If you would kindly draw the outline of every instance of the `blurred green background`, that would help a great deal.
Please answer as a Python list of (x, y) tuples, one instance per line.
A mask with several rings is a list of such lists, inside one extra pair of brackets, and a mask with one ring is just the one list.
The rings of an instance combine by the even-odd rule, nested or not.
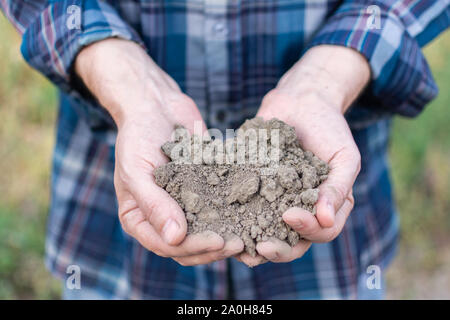
[[(0, 118), (2, 123), (0, 129), (0, 299), (45, 299), (60, 298), (60, 283), (47, 272), (43, 262), (45, 225), (48, 206), (51, 155), (54, 141), (54, 126), (56, 115), (56, 90), (49, 82), (26, 65), (19, 52), (20, 38), (4, 17), (0, 14)], [(387, 274), (387, 284), (388, 298), (443, 298), (450, 299), (450, 119), (450, 35), (448, 31), (424, 50), (441, 90), (439, 97), (415, 120), (396, 118), (391, 148), (393, 175), (402, 228), (401, 246), (397, 258)]]

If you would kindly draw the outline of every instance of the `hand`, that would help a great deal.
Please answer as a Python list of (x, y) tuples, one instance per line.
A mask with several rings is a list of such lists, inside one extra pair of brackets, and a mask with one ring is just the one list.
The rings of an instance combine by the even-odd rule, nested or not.
[(94, 44), (82, 50), (76, 60), (75, 69), (86, 85), (102, 104), (110, 113), (117, 124), (118, 132), (116, 144), (116, 159), (114, 177), (114, 183), (119, 206), (119, 217), (123, 230), (139, 241), (144, 247), (158, 255), (165, 257), (171, 257), (182, 265), (190, 265), (203, 264), (228, 257), (242, 251), (243, 243), (237, 237), (226, 241), (216, 233), (211, 232), (186, 236), (187, 224), (183, 211), (167, 192), (156, 185), (152, 170), (168, 161), (159, 147), (170, 139), (175, 124), (183, 125), (192, 132), (195, 121), (200, 121), (205, 129), (201, 116), (194, 102), (181, 92), (174, 80), (158, 67), (138, 45), (125, 40), (109, 39)]
[(256, 249), (259, 255), (253, 258), (244, 252), (237, 257), (242, 261), (253, 266), (268, 260), (274, 262), (289, 262), (302, 256), (309, 248), (312, 242), (330, 242), (339, 235), (354, 205), (352, 187), (360, 169), (360, 154), (343, 114), (347, 108), (363, 89), (370, 77), (370, 69), (363, 57), (353, 50), (341, 47), (327, 46), (320, 46), (309, 50), (301, 60), (289, 71), (282, 78), (275, 89), (268, 93), (263, 100), (258, 115), (267, 120), (275, 117), (295, 127), (299, 139), (304, 149), (309, 150), (328, 163), (330, 170), (328, 177), (319, 187), (319, 199), (316, 205), (316, 216), (300, 208), (291, 208), (283, 214), (283, 220), (304, 238), (293, 248), (281, 241), (276, 239), (258, 243)]

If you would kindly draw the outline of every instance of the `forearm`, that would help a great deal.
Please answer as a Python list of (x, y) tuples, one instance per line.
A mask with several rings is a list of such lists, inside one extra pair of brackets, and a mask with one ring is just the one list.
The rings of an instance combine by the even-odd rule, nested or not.
[(338, 46), (323, 45), (314, 47), (307, 51), (303, 57), (281, 78), (277, 86), (277, 90), (297, 98), (310, 94), (317, 95), (331, 105), (337, 107), (343, 114), (351, 104), (358, 96), (367, 84), (370, 78), (370, 68), (368, 63), (364, 57), (359, 53), (351, 49)]
[(135, 117), (149, 112), (153, 107), (164, 103), (171, 95), (180, 93), (178, 86), (168, 75), (163, 72), (139, 45), (131, 41), (116, 39), (108, 39), (93, 44), (83, 49), (78, 55), (75, 62), (75, 71), (103, 107), (107, 109), (118, 126), (131, 117)]

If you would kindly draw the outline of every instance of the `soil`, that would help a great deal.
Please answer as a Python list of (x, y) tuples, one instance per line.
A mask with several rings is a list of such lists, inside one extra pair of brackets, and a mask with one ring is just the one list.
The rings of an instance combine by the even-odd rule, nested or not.
[[(243, 241), (245, 246), (244, 250), (252, 256), (256, 255), (255, 247), (258, 242), (266, 241), (271, 237), (275, 237), (293, 246), (298, 243), (301, 236), (282, 220), (282, 214), (291, 207), (301, 207), (315, 215), (315, 204), (318, 198), (318, 187), (327, 177), (329, 170), (328, 165), (310, 152), (302, 149), (294, 128), (277, 119), (265, 121), (258, 117), (246, 121), (232, 138), (220, 141), (188, 134), (184, 128), (177, 126), (174, 140), (166, 143), (161, 148), (169, 158), (170, 162), (158, 168), (154, 172), (156, 183), (167, 191), (178, 203), (185, 212), (188, 225), (188, 234), (211, 230), (225, 237), (234, 234), (239, 236)], [(250, 134), (252, 130), (258, 133), (254, 137)], [(250, 141), (256, 137), (255, 144)]]

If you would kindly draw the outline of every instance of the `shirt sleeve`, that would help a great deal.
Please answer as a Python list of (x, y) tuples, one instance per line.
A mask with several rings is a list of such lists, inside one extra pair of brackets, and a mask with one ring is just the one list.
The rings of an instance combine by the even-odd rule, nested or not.
[(450, 23), (450, 17), (449, 0), (383, 0), (371, 1), (344, 1), (328, 19), (325, 24), (312, 39), (308, 47), (326, 44), (345, 46), (356, 50), (366, 57), (371, 67), (372, 80), (368, 88), (372, 93), (382, 104), (381, 108), (386, 108), (390, 112), (412, 117), (421, 112), (427, 103), (437, 95), (438, 89), (421, 49), (426, 44), (447, 28)]
[(104, 1), (98, 0), (32, 1), (9, 1), (0, 1), (0, 6), (5, 15), (12, 23), (22, 36), (21, 52), (26, 61), (34, 68), (43, 74), (71, 97), (92, 126), (97, 123), (112, 122), (111, 118), (105, 109), (101, 108), (99, 105), (73, 73), (73, 63), (76, 56), (82, 48), (94, 42), (113, 37), (134, 41), (144, 47), (143, 42), (133, 28), (123, 21), (116, 10)]

